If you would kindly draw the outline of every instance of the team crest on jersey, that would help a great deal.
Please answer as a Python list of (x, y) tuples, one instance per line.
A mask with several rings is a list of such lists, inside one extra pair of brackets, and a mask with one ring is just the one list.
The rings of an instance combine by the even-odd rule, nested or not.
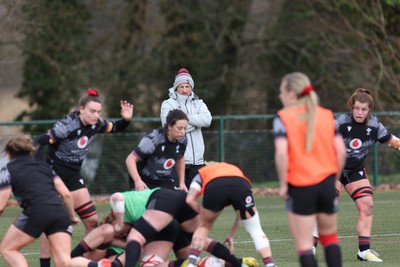
[(359, 149), (362, 145), (362, 141), (360, 139), (356, 138), (357, 139), (353, 139), (349, 142), (351, 143), (349, 144), (352, 149)]
[(180, 146), (178, 144), (176, 147), (176, 153), (179, 153), (179, 150)]
[(81, 149), (86, 147), (88, 143), (88, 138), (87, 136), (83, 136), (80, 138), (79, 139), (77, 143), (78, 147), (81, 148)]
[(366, 131), (367, 131), (366, 135), (369, 136), (372, 130), (371, 128), (367, 128)]
[(175, 167), (175, 160), (173, 159), (167, 159), (164, 163), (163, 167), (167, 170), (173, 167), (174, 165)]

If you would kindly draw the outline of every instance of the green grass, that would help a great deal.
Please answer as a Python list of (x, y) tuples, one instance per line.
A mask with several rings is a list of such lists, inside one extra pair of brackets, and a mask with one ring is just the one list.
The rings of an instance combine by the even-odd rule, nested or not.
[[(374, 223), (372, 235), (372, 249), (379, 252), (384, 262), (379, 264), (360, 262), (356, 260), (357, 244), (356, 224), (357, 212), (354, 203), (346, 194), (342, 194), (340, 201), (339, 220), (339, 230), (338, 232), (342, 250), (343, 258), (343, 266), (350, 267), (363, 266), (367, 265), (369, 266), (392, 267), (400, 265), (400, 242), (400, 222), (399, 218), (400, 210), (400, 191), (380, 191), (375, 193)], [(299, 266), (298, 259), (295, 252), (292, 235), (289, 230), (283, 201), (276, 196), (269, 196), (255, 199), (260, 215), (263, 227), (270, 240), (273, 255), (278, 266), (283, 267)], [(240, 257), (245, 256), (252, 256), (257, 258), (261, 262), (259, 257), (255, 251), (254, 246), (248, 234), (241, 227), (235, 238), (235, 254)], [(211, 237), (223, 241), (230, 228), (234, 218), (233, 212), (231, 208), (227, 208), (218, 220), (211, 234)], [(9, 225), (20, 211), (18, 208), (7, 208), (0, 219), (0, 236), (2, 236)], [(38, 266), (39, 250), (38, 245), (40, 244), (37, 241), (22, 250), (23, 251), (31, 266)], [(75, 246), (83, 234), (83, 227), (80, 225), (74, 229), (73, 242)], [(323, 251), (320, 244), (317, 250), (317, 256), (320, 266), (325, 266)], [(97, 209), (101, 218), (109, 209), (108, 204), (97, 204)], [(6, 266), (4, 260), (0, 257), (0, 267)]]

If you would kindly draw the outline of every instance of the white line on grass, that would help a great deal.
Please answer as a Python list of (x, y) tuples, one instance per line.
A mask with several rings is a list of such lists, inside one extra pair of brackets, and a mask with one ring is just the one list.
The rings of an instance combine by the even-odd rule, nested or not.
[[(383, 237), (396, 236), (400, 236), (400, 233), (395, 233), (397, 234), (381, 234), (371, 235), (371, 237)], [(287, 239), (269, 239), (270, 242), (285, 242), (292, 241), (295, 239), (289, 238)], [(234, 243), (238, 244), (242, 244), (253, 243), (252, 239), (251, 241), (235, 241)], [(359, 236), (339, 236), (339, 240), (340, 239), (357, 238)]]
[[(371, 235), (374, 237), (383, 237), (396, 236), (400, 236), (400, 233), (395, 233), (397, 234), (383, 234)], [(273, 242), (291, 242), (294, 240), (292, 239), (271, 239), (268, 241)], [(252, 239), (251, 241), (236, 241), (233, 243), (238, 244), (242, 244), (253, 243)], [(25, 252), (27, 253), (23, 253), (23, 255), (37, 255), (40, 253), (38, 252)], [(357, 238), (357, 236), (339, 236), (339, 239), (353, 238)], [(1, 258), (2, 258), (1, 254), (0, 257)]]

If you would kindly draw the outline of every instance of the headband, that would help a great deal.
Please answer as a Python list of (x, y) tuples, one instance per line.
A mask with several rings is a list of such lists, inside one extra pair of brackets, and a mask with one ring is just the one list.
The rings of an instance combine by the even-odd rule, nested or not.
[(301, 93), (302, 96), (304, 96), (308, 94), (310, 92), (314, 90), (313, 86), (311, 84), (303, 88), (302, 92)]
[(96, 90), (89, 88), (88, 89), (88, 96), (99, 96), (98, 92)]

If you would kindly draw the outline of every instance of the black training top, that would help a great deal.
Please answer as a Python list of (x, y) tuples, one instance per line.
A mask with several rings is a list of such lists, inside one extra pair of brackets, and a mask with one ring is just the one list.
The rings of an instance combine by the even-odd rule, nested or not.
[(54, 179), (55, 175), (49, 166), (45, 163), (30, 156), (18, 156), (12, 160), (4, 167), (0, 170), (0, 190), (10, 186), (15, 197), (21, 207), (26, 211), (32, 209), (32, 210), (38, 205), (61, 205), (61, 201), (55, 187), (53, 179)]

